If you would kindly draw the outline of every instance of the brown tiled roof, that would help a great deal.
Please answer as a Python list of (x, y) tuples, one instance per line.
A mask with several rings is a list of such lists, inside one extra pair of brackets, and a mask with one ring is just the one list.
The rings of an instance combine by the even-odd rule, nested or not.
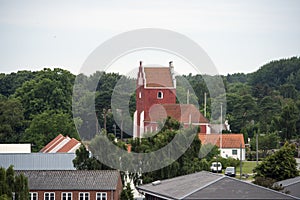
[(116, 170), (21, 170), (15, 172), (18, 174), (23, 173), (28, 179), (29, 188), (32, 190), (116, 190), (120, 176), (119, 172)]
[(191, 104), (156, 104), (151, 107), (151, 108), (149, 112), (149, 116), (146, 117), (145, 121), (157, 122), (161, 121), (165, 119), (169, 116), (177, 120), (182, 123), (189, 123), (191, 118), (191, 123), (207, 123), (209, 122), (207, 118), (205, 118), (195, 106)]
[(73, 138), (61, 148), (56, 152), (68, 152), (77, 145), (81, 143), (80, 142), (74, 138)]
[(40, 150), (40, 152), (45, 153), (49, 152), (51, 150), (58, 144), (66, 138), (61, 134), (60, 134), (56, 137), (44, 147)]
[(146, 82), (146, 87), (174, 87), (171, 74), (170, 69), (169, 67), (144, 67), (145, 76)]
[(222, 138), (222, 148), (240, 148), (240, 144), (242, 144), (242, 148), (245, 148), (245, 146), (243, 134), (198, 134), (200, 141), (201, 139), (201, 144), (206, 144), (210, 143), (219, 147), (221, 147), (220, 146), (221, 136)]

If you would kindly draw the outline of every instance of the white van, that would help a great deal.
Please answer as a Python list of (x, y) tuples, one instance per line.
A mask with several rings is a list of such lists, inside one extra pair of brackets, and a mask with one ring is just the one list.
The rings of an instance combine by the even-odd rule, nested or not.
[(222, 172), (222, 164), (219, 162), (212, 162), (210, 169), (212, 172)]

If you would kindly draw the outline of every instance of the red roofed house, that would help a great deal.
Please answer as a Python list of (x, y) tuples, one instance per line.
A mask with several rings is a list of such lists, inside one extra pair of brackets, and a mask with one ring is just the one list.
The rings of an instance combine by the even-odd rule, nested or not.
[[(219, 147), (221, 156), (225, 158), (231, 157), (236, 159), (240, 159), (240, 151), (242, 154), (242, 160), (245, 160), (245, 146), (243, 134), (200, 134), (198, 135), (202, 145), (209, 144), (209, 143), (215, 145)], [(240, 150), (241, 146), (242, 148), (242, 153)]]
[(140, 63), (137, 80), (136, 97), (136, 110), (134, 114), (134, 124), (133, 137), (142, 137), (145, 132), (153, 132), (157, 130), (159, 122), (165, 119), (169, 116), (177, 120), (186, 126), (193, 125), (197, 125), (201, 127), (201, 133), (210, 133), (209, 121), (204, 117), (194, 105), (190, 104), (176, 104), (176, 82), (174, 68), (171, 61), (168, 67), (143, 67), (141, 61)]
[(77, 140), (75, 138), (71, 138), (67, 136), (66, 137), (61, 134), (60, 134), (50, 142), (43, 148), (39, 151), (42, 153), (75, 153), (78, 148), (80, 147), (81, 143)]

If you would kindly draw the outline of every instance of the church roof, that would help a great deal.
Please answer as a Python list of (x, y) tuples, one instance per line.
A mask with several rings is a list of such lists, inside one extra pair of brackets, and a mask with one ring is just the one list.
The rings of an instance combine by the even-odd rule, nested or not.
[(174, 87), (172, 79), (172, 76), (169, 67), (144, 67), (145, 77), (146, 83), (146, 87)]
[(242, 144), (242, 148), (245, 148), (245, 146), (243, 134), (199, 134), (199, 139), (200, 139), (202, 144), (206, 144), (210, 143), (219, 147), (220, 149), (221, 136), (222, 138), (222, 148), (240, 148), (240, 144)]
[(177, 120), (182, 123), (209, 123), (208, 119), (204, 117), (194, 105), (190, 104), (156, 104), (151, 107), (149, 112), (149, 116), (146, 116), (145, 121), (157, 122), (166, 119), (168, 115), (169, 116)]

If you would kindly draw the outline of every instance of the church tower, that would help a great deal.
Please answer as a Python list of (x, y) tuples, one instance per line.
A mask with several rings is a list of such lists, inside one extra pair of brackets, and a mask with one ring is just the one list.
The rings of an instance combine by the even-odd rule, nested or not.
[(151, 107), (155, 105), (170, 104), (176, 104), (176, 82), (173, 64), (172, 62), (169, 62), (169, 67), (145, 67), (142, 65), (142, 61), (140, 61), (140, 64), (137, 77), (136, 88), (136, 110), (134, 114), (134, 124), (133, 137), (142, 137), (143, 133), (149, 131), (149, 132), (156, 131), (152, 129), (157, 128), (157, 124), (152, 124), (151, 117), (149, 114)]

